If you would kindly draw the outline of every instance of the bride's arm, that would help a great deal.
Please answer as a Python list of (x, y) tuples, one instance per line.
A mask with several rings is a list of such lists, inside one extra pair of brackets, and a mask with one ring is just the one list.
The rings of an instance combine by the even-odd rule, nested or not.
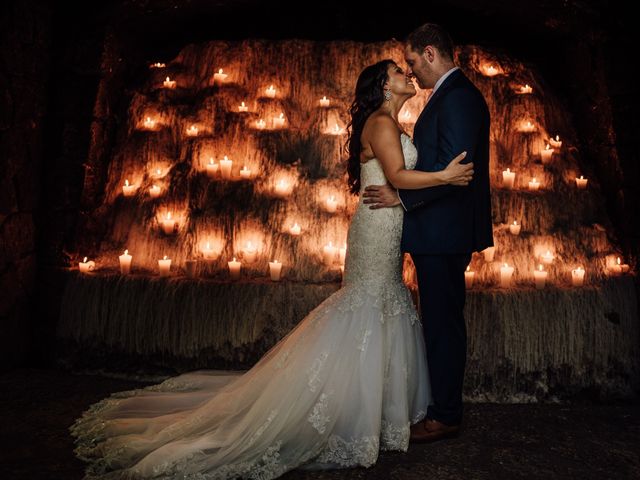
[(447, 184), (460, 185), (467, 185), (471, 178), (473, 165), (472, 163), (461, 165), (460, 161), (465, 158), (465, 151), (456, 157), (445, 170), (434, 172), (427, 172), (415, 170), (406, 170), (401, 142), (397, 127), (391, 118), (380, 116), (374, 120), (371, 126), (371, 137), (370, 144), (375, 156), (380, 162), (386, 177), (390, 184), (397, 189), (419, 189)]

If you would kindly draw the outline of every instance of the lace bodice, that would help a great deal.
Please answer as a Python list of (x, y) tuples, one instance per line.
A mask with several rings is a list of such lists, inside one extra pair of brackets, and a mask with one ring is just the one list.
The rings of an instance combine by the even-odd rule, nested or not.
[[(373, 210), (365, 203), (361, 194), (357, 209), (349, 228), (343, 285), (363, 288), (376, 297), (388, 297), (397, 294), (397, 289), (390, 287), (404, 288), (402, 281), (402, 255), (400, 248), (403, 218), (403, 210), (401, 206)], [(378, 159), (372, 158), (361, 166), (361, 193), (367, 186), (385, 184), (387, 180)], [(417, 161), (417, 151), (409, 136), (402, 132), (401, 141), (406, 169), (413, 169)]]

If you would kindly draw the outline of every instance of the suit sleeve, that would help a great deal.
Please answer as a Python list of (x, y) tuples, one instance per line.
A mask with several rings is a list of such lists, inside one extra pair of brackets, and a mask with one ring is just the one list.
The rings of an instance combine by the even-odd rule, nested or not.
[[(442, 98), (437, 120), (438, 148), (437, 170), (444, 170), (449, 163), (462, 152), (466, 150), (467, 156), (461, 163), (475, 162), (476, 148), (483, 123), (487, 122), (488, 113), (482, 100), (474, 91), (460, 88), (449, 92)], [(398, 195), (402, 205), (406, 211), (411, 211), (429, 204), (434, 201), (449, 195), (457, 194), (471, 185), (465, 186), (442, 185), (415, 190), (398, 189)], [(476, 165), (475, 170), (480, 166)]]

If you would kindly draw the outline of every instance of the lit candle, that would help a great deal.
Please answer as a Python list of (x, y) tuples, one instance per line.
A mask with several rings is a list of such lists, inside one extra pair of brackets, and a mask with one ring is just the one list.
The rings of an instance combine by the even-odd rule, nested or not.
[(196, 260), (190, 259), (186, 260), (185, 261), (185, 269), (186, 275), (190, 278), (194, 278), (196, 275), (196, 264), (197, 266)]
[(165, 88), (174, 89), (176, 86), (176, 81), (172, 80), (169, 79), (171, 78), (167, 76), (164, 82), (163, 81), (163, 85)]
[(407, 109), (402, 115), (401, 117), (402, 121), (406, 123), (411, 121), (412, 120), (412, 116), (410, 112)]
[(211, 247), (209, 242), (207, 242), (205, 247), (202, 252), (206, 260), (215, 260), (219, 257), (219, 252), (214, 251)]
[(260, 119), (256, 121), (256, 126), (257, 128), (262, 130), (263, 129), (266, 127), (266, 122), (262, 119)]
[(276, 94), (276, 89), (272, 86), (274, 85), (270, 85), (265, 91), (266, 96), (269, 98), (275, 98)]
[(246, 179), (250, 179), (251, 175), (251, 170), (249, 169), (245, 166), (242, 166), (244, 167), (240, 170), (240, 174), (241, 178)]
[(124, 196), (129, 197), (134, 195), (137, 189), (138, 188), (134, 185), (130, 185), (128, 179), (126, 179), (124, 184), (122, 188)]
[(155, 172), (152, 175), (153, 178), (160, 178), (162, 175), (162, 170), (159, 168), (157, 168)]
[(628, 272), (630, 268), (628, 264), (621, 264), (621, 260), (619, 256), (618, 258), (617, 256), (616, 263), (610, 267), (611, 272), (615, 275), (619, 275)]
[(227, 179), (231, 178), (231, 173), (232, 169), (233, 161), (227, 158), (229, 157), (225, 156), (224, 157), (219, 163), (220, 163), (220, 167), (221, 173), (223, 178)]
[(536, 179), (534, 176), (531, 181), (528, 183), (528, 187), (530, 191), (538, 191), (539, 189), (540, 184)]
[(88, 257), (84, 257), (83, 261), (79, 263), (79, 269), (81, 273), (87, 273), (94, 270), (95, 266), (95, 262), (93, 261), (88, 261)]
[(471, 289), (473, 285), (475, 274), (475, 272), (470, 270), (470, 266), (467, 266), (465, 273), (465, 285), (467, 289)]
[(164, 257), (165, 258), (158, 260), (158, 263), (160, 276), (164, 277), (170, 275), (171, 259), (169, 259), (165, 254)]
[(155, 127), (156, 122), (150, 117), (148, 115), (144, 121), (144, 127), (147, 129), (154, 129)]
[(534, 270), (534, 277), (535, 287), (538, 289), (542, 289), (545, 287), (546, 281), (548, 274), (543, 268), (542, 264), (540, 264), (538, 268), (538, 270)]
[(519, 234), (521, 230), (521, 225), (518, 224), (517, 221), (514, 220), (513, 225), (512, 223), (509, 227), (509, 230), (512, 235), (519, 235)]
[(560, 139), (559, 135), (556, 135), (555, 139), (551, 138), (550, 137), (549, 142), (553, 148), (561, 148), (562, 144), (562, 142)]
[(331, 196), (326, 199), (325, 204), (326, 210), (331, 213), (332, 213), (336, 212), (337, 208), (337, 201), (334, 196)]
[(499, 71), (494, 65), (484, 65), (483, 70), (483, 74), (484, 72), (485, 76), (489, 76), (491, 77), (496, 75), (500, 72)]
[(339, 135), (342, 133), (342, 129), (340, 127), (338, 123), (336, 123), (332, 131), (333, 134), (335, 135)]
[(584, 283), (585, 270), (580, 266), (576, 269), (572, 271), (572, 285), (578, 287), (583, 285)]
[(542, 163), (548, 163), (552, 158), (553, 152), (554, 154), (554, 149), (548, 144), (547, 143), (545, 149), (541, 150), (540, 154), (541, 156)]
[(489, 246), (491, 247), (487, 247), (483, 252), (484, 258), (486, 262), (493, 262), (495, 253), (495, 246)]
[(510, 267), (506, 262), (500, 269), (500, 284), (502, 288), (509, 288), (512, 283), (512, 276), (514, 271), (514, 267)]
[(149, 194), (151, 198), (158, 198), (161, 194), (161, 189), (160, 187), (156, 185), (152, 185), (149, 189)]
[(279, 117), (275, 117), (273, 118), (273, 122), (274, 128), (282, 128), (284, 125), (285, 124), (284, 113), (280, 113)]
[(175, 221), (172, 217), (170, 212), (168, 212), (166, 216), (162, 221), (162, 227), (165, 234), (170, 235), (174, 233), (175, 225)]
[(236, 280), (240, 278), (241, 266), (241, 262), (237, 261), (236, 262), (236, 257), (233, 257), (233, 260), (228, 262), (228, 266), (230, 274), (232, 279)]
[(121, 274), (123, 275), (127, 275), (130, 273), (130, 269), (132, 260), (132, 256), (128, 253), (128, 250), (125, 250), (123, 254), (119, 256), (119, 261)]
[(214, 74), (214, 85), (215, 83), (220, 84), (222, 84), (227, 77), (228, 75), (224, 73), (223, 74), (223, 69), (219, 69), (217, 73)]
[(301, 228), (299, 224), (297, 223), (293, 223), (295, 224), (290, 227), (289, 231), (291, 235), (297, 236), (301, 234)]
[(276, 184), (274, 190), (275, 195), (279, 197), (285, 197), (289, 195), (291, 193), (292, 187), (285, 179), (280, 179)]
[(279, 260), (274, 260), (273, 262), (269, 262), (270, 273), (270, 277), (272, 281), (279, 281), (281, 276), (282, 265), (283, 264), (277, 261)]
[(581, 174), (580, 178), (575, 178), (577, 186), (580, 189), (586, 189), (587, 185), (588, 179), (585, 179)]
[(245, 102), (241, 102), (241, 104), (238, 108), (240, 113), (241, 112), (248, 112), (248, 108), (245, 104)]
[(554, 256), (548, 249), (547, 252), (541, 256), (542, 263), (548, 265), (552, 264), (554, 259)]
[(330, 103), (330, 100), (325, 96), (323, 96), (323, 98), (319, 100), (320, 106), (323, 107), (329, 107)]
[(530, 121), (525, 122), (527, 123), (521, 123), (519, 130), (520, 132), (529, 133), (534, 132), (535, 130), (535, 125)]
[(327, 265), (332, 265), (334, 261), (336, 252), (336, 248), (332, 245), (332, 242), (329, 242), (329, 244), (324, 246), (323, 251), (323, 262)]
[(339, 255), (340, 263), (343, 264), (345, 263), (346, 253), (347, 248), (345, 243), (343, 247), (339, 249)]
[(209, 161), (206, 166), (206, 170), (209, 177), (214, 177), (217, 172), (219, 168), (219, 164), (215, 163), (213, 158), (210, 158)]
[(533, 89), (532, 88), (530, 85), (526, 84), (525, 85), (520, 87), (519, 93), (522, 94), (531, 94)]
[(243, 249), (243, 254), (244, 260), (248, 263), (254, 263), (257, 257), (257, 249), (251, 242), (247, 242), (247, 244), (244, 250)]
[(155, 69), (156, 68), (165, 68), (165, 63), (156, 62), (156, 63), (151, 64), (149, 68)]
[(194, 125), (192, 125), (187, 129), (186, 134), (189, 136), (197, 136), (199, 131), (198, 127)]
[(502, 172), (503, 174), (503, 186), (508, 189), (513, 189), (514, 185), (515, 177), (515, 172), (511, 172), (509, 168), (507, 168), (507, 170)]

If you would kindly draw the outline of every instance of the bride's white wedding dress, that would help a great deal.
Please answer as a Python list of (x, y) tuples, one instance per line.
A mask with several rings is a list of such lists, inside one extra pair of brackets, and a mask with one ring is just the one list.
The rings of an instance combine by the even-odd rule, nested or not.
[[(150, 387), (117, 393), (91, 406), (69, 429), (76, 438), (76, 455), (89, 463), (86, 478), (110, 479), (133, 478), (186, 479), (200, 480), (236, 478), (273, 479), (294, 468), (321, 469), (374, 465), (380, 450), (408, 450), (409, 426), (424, 418), (431, 397), (422, 328), (408, 290), (402, 280), (402, 256), (400, 249), (403, 211), (400, 207), (371, 210), (361, 199), (349, 229), (343, 286), (311, 312), (246, 373), (203, 370), (180, 375)], [(379, 160), (373, 159), (362, 165), (361, 186), (386, 182)], [(402, 133), (402, 146), (407, 168), (415, 167), (417, 153), (410, 138)]]

